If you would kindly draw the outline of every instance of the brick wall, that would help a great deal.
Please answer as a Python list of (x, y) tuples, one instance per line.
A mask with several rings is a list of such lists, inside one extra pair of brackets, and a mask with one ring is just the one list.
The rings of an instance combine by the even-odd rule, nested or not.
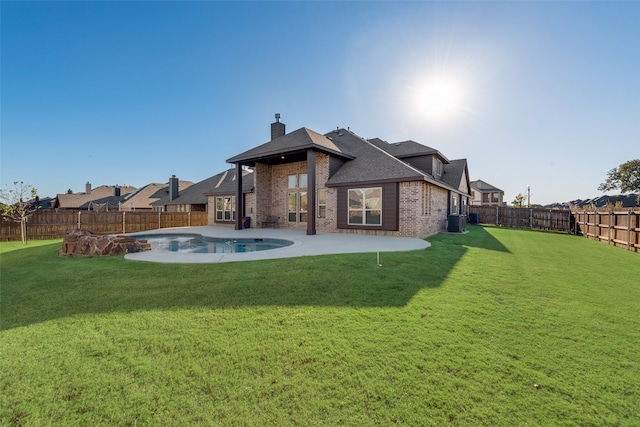
[[(316, 162), (316, 189), (323, 188), (327, 189), (326, 218), (316, 218), (316, 231), (321, 232), (339, 232), (343, 233), (422, 237), (435, 234), (446, 229), (446, 223), (448, 204), (448, 191), (424, 182), (404, 182), (399, 184), (399, 231), (337, 229), (337, 188), (326, 188), (326, 183), (329, 178), (329, 155), (317, 153)], [(305, 190), (303, 189), (288, 189), (288, 175), (307, 174), (307, 161), (276, 165), (256, 164), (254, 169), (255, 185), (255, 194), (247, 195), (246, 204), (246, 212), (252, 219), (252, 227), (260, 227), (260, 223), (270, 216), (278, 217), (279, 227), (286, 228), (306, 229), (306, 223), (288, 221), (287, 197), (289, 192)]]
[(423, 237), (435, 234), (441, 231), (445, 230), (446, 224), (448, 204), (448, 191), (425, 182), (417, 181), (400, 183), (399, 200), (399, 231), (396, 235), (408, 237)]
[(316, 218), (316, 230), (322, 232), (337, 232), (337, 188), (327, 188), (326, 183), (329, 178), (329, 155), (318, 153), (316, 157), (316, 185), (317, 189), (323, 188), (327, 190), (326, 218)]
[(251, 221), (255, 221), (256, 227), (261, 223), (266, 220), (267, 216), (272, 215), (271, 210), (272, 198), (271, 181), (272, 167), (265, 164), (257, 163), (254, 168), (254, 185), (255, 205), (254, 210), (255, 214)]
[(302, 188), (298, 188), (288, 189), (288, 175), (298, 175), (307, 173), (307, 161), (302, 161), (278, 165), (271, 166), (271, 195), (270, 214), (278, 217), (279, 227), (302, 229), (306, 229), (307, 225), (306, 222), (302, 223), (298, 222), (288, 222), (288, 212), (287, 199), (288, 193), (293, 192), (308, 191), (308, 189)]

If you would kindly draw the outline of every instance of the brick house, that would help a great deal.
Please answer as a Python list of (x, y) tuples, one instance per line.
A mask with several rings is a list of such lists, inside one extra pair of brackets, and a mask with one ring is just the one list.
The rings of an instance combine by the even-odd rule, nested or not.
[(477, 180), (470, 182), (471, 192), (471, 205), (479, 205), (500, 206), (504, 205), (503, 199), (504, 197), (504, 191), (482, 180)]
[(85, 192), (74, 193), (69, 190), (65, 193), (56, 195), (52, 207), (57, 210), (83, 210), (106, 211), (116, 211), (120, 210), (120, 204), (125, 200), (125, 196), (137, 190), (132, 186), (104, 185), (92, 189), (92, 184), (88, 181), (85, 186)]
[[(251, 222), (257, 226), (274, 223), (280, 227), (305, 229), (310, 236), (318, 231), (420, 237), (431, 235), (446, 229), (448, 214), (466, 215), (470, 197), (469, 177), (466, 159), (449, 160), (439, 151), (413, 141), (389, 143), (378, 138), (367, 140), (346, 129), (338, 129), (323, 135), (306, 128), (302, 128), (287, 134), (284, 125), (276, 114), (276, 122), (271, 124), (271, 141), (237, 155), (226, 161), (236, 166), (236, 175), (246, 167), (253, 168), (253, 176), (243, 176), (235, 182), (236, 209), (243, 214), (236, 216), (235, 228), (243, 229), (242, 217), (251, 217)], [(244, 179), (252, 179), (253, 192), (246, 193)]]
[[(170, 212), (208, 212), (208, 223), (234, 224), (236, 212), (231, 210), (235, 208), (235, 170), (231, 169), (195, 183), (181, 181), (174, 175), (170, 178), (163, 195), (160, 199), (152, 203), (153, 209), (157, 211)], [(216, 196), (227, 197), (228, 201), (220, 212), (227, 213), (217, 222), (215, 215), (215, 208)], [(252, 181), (250, 176), (245, 184), (247, 194), (252, 191)]]

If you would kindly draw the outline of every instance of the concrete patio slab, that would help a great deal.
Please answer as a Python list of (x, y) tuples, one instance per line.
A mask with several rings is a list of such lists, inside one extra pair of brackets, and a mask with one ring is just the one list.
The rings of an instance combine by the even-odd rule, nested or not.
[(235, 239), (244, 238), (270, 238), (290, 240), (294, 243), (290, 246), (275, 249), (252, 252), (236, 253), (184, 253), (154, 250), (124, 255), (125, 259), (140, 261), (171, 263), (209, 263), (232, 262), (322, 255), (329, 254), (406, 251), (430, 248), (430, 243), (424, 240), (416, 238), (392, 237), (337, 233), (319, 233), (315, 235), (307, 236), (305, 230), (289, 229), (260, 229), (254, 228), (238, 230), (228, 227), (202, 226), (204, 227), (186, 227), (152, 230), (139, 233), (132, 233), (128, 235), (173, 234), (187, 233), (200, 234), (207, 237), (215, 237)]

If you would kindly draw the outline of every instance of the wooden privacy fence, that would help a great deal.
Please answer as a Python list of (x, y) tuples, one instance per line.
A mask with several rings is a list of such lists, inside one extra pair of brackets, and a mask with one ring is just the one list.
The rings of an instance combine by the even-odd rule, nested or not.
[[(91, 231), (97, 234), (114, 234), (136, 232), (164, 228), (190, 226), (208, 226), (207, 212), (178, 212), (174, 213), (164, 212), (107, 212), (75, 211), (67, 212), (39, 211), (29, 218), (27, 224), (27, 239), (48, 239), (65, 237), (65, 232), (76, 229), (82, 229)], [(20, 224), (8, 221), (3, 221), (0, 225), (0, 241), (20, 240)]]
[(480, 223), (501, 226), (526, 228), (567, 232), (607, 242), (609, 244), (636, 252), (640, 252), (640, 211), (579, 211), (557, 210), (538, 208), (518, 208), (491, 206), (470, 206), (471, 223), (475, 219)]
[(471, 222), (473, 222), (473, 214), (479, 215), (479, 223), (486, 224), (494, 224), (500, 226), (528, 228), (547, 230), (555, 230), (571, 232), (572, 223), (570, 211), (556, 210), (537, 208), (515, 208), (500, 206), (470, 206)]
[(629, 211), (614, 211), (602, 212), (594, 211), (572, 212), (574, 219), (574, 228), (573, 233), (577, 235), (581, 235), (603, 241), (615, 246), (625, 248), (632, 251), (640, 252), (640, 211)]

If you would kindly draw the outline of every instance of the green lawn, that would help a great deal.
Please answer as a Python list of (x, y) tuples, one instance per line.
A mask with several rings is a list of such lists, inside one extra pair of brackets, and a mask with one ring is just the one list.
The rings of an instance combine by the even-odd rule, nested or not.
[(473, 227), (464, 235), (443, 234), (430, 238), (430, 250), (381, 254), (381, 268), (371, 253), (207, 265), (168, 265), (127, 261), (122, 258), (58, 258), (59, 241), (0, 244), (0, 425), (231, 425), (386, 426), (390, 425), (531, 426), (640, 426), (640, 255), (581, 237), (513, 229)]

